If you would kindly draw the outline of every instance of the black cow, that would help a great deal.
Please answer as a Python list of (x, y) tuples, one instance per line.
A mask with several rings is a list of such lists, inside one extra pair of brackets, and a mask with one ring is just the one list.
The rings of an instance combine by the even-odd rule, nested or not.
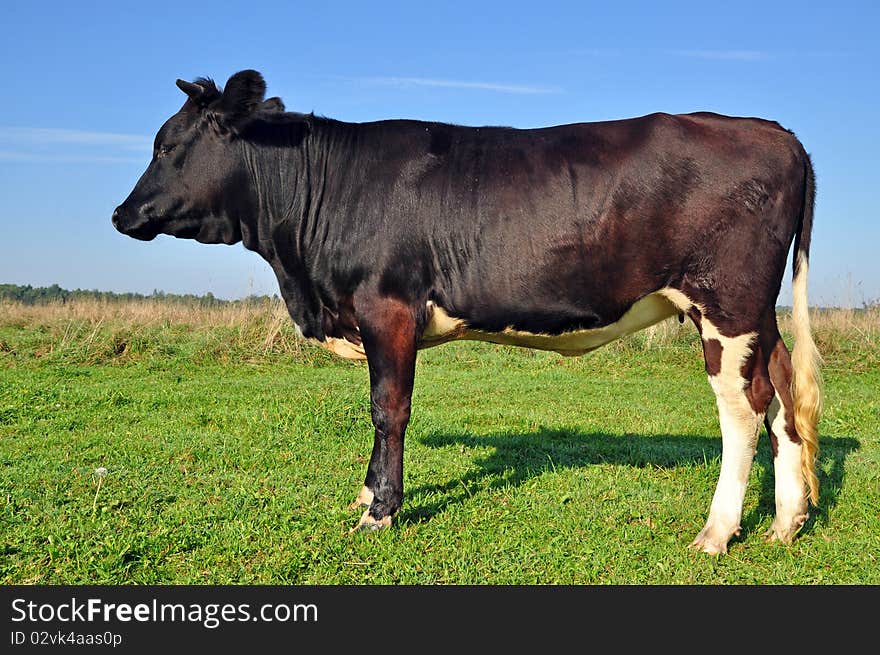
[[(207, 243), (242, 243), (272, 265), (290, 314), (303, 335), (346, 357), (367, 357), (370, 377), (374, 445), (363, 488), (354, 504), (367, 506), (357, 527), (388, 527), (403, 498), (402, 456), (418, 349), (457, 339), (474, 339), (578, 355), (673, 315), (688, 315), (702, 336), (707, 374), (717, 397), (723, 438), (721, 473), (706, 525), (691, 545), (709, 553), (725, 552), (730, 538), (738, 533), (744, 494), (762, 419), (770, 435), (775, 464), (777, 513), (768, 538), (790, 541), (807, 518), (807, 499), (817, 502), (818, 484), (814, 470), (820, 397), (818, 357), (811, 335), (806, 297), (807, 265), (815, 196), (811, 159), (793, 134), (771, 121), (697, 113), (682, 115), (654, 114), (640, 118), (526, 130), (395, 120), (356, 124), (285, 111), (279, 99), (264, 100), (265, 82), (255, 70), (233, 74), (222, 92), (210, 79), (176, 83), (189, 98), (157, 133), (151, 162), (129, 197), (113, 213), (113, 224), (124, 234), (147, 241), (162, 233)], [(794, 244), (794, 322), (797, 347), (791, 357), (778, 331), (774, 309), (792, 239)]]

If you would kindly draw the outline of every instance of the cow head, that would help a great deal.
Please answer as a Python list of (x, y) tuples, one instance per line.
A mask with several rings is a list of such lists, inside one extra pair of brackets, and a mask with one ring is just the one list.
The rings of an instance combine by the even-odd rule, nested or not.
[(163, 125), (156, 136), (150, 164), (128, 197), (113, 213), (112, 223), (121, 233), (142, 240), (150, 240), (161, 234), (194, 239), (203, 243), (236, 243), (242, 239), (240, 222), (251, 206), (247, 169), (244, 164), (243, 151), (236, 143), (242, 130), (258, 111), (283, 111), (283, 106), (276, 97), (264, 102), (265, 83), (258, 71), (246, 70), (232, 75), (222, 93), (211, 80), (201, 78), (192, 83), (177, 79), (177, 85), (188, 97), (182, 108)]

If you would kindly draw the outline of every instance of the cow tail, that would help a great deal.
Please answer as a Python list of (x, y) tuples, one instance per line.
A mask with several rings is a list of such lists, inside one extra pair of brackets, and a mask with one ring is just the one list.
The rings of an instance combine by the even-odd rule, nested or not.
[(822, 381), (820, 369), (821, 358), (812, 336), (807, 295), (808, 264), (815, 196), (815, 178), (810, 156), (805, 153), (804, 167), (805, 173), (803, 209), (794, 241), (793, 274), (793, 308), (792, 312), (794, 339), (792, 358), (793, 372), (791, 386), (794, 405), (794, 422), (796, 431), (802, 441), (801, 462), (802, 473), (809, 492), (809, 498), (813, 505), (818, 505), (819, 485), (815, 470), (819, 447), (818, 436), (818, 422), (822, 407)]

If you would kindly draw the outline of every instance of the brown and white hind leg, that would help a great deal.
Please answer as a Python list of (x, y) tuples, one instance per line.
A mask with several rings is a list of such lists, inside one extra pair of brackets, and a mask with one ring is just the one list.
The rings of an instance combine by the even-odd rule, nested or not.
[(792, 366), (789, 351), (778, 334), (768, 359), (769, 374), (775, 390), (775, 395), (768, 409), (765, 422), (770, 437), (774, 461), (776, 517), (766, 535), (767, 539), (790, 543), (808, 518), (806, 488), (802, 470), (803, 444), (794, 426), (794, 409), (791, 387)]
[(732, 337), (722, 335), (710, 321), (703, 317), (701, 327), (708, 378), (716, 396), (722, 435), (722, 458), (720, 475), (706, 524), (691, 544), (691, 547), (710, 554), (726, 553), (729, 540), (739, 533), (743, 502), (756, 447), (761, 421), (773, 395), (773, 391), (764, 359), (761, 355), (756, 330)]

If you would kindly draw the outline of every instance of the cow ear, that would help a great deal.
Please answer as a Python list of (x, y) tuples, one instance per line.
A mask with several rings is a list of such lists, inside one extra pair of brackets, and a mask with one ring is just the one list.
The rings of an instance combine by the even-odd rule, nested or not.
[(266, 89), (266, 84), (261, 74), (254, 70), (244, 70), (233, 75), (228, 81), (221, 96), (212, 107), (218, 122), (227, 128), (234, 131), (260, 107), (263, 102)]

